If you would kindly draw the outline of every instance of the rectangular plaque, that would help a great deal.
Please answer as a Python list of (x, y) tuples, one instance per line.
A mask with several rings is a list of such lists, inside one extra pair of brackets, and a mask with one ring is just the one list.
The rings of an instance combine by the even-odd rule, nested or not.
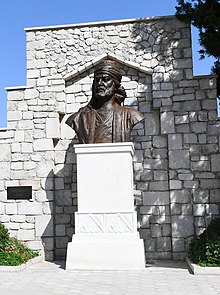
[(7, 199), (12, 200), (28, 200), (32, 198), (32, 186), (15, 186), (13, 187), (7, 187)]

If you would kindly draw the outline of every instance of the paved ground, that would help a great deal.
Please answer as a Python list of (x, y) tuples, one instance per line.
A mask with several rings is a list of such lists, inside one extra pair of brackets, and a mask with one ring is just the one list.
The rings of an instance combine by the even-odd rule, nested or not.
[(220, 295), (220, 277), (212, 275), (205, 276), (201, 275), (195, 276), (190, 274), (185, 263), (163, 262), (156, 262), (142, 271), (79, 271), (67, 272), (64, 270), (63, 263), (59, 262), (54, 263), (44, 262), (32, 266), (20, 272), (0, 272), (0, 295), (53, 295), (63, 294), (106, 295), (112, 294), (115, 295), (132, 295), (136, 294), (145, 295), (163, 294), (176, 295)]

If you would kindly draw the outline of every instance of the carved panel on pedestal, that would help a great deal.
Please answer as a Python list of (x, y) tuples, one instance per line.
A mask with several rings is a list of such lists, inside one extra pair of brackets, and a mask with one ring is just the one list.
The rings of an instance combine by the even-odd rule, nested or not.
[(137, 232), (136, 212), (123, 212), (121, 213), (76, 213), (76, 232), (81, 234), (86, 233), (113, 233), (132, 233)]

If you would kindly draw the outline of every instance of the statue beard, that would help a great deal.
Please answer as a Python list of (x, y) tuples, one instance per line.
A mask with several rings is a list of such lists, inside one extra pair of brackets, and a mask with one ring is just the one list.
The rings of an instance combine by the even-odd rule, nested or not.
[(113, 84), (110, 88), (106, 89), (105, 87), (101, 86), (96, 88), (96, 90), (94, 90), (94, 96), (93, 94), (95, 104), (94, 105), (101, 107), (102, 105), (110, 100), (114, 97), (115, 93), (115, 85)]

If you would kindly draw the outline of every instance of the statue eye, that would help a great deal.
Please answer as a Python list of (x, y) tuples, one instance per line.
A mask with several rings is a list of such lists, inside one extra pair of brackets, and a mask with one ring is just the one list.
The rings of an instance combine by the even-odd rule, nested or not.
[(110, 79), (108, 76), (107, 77), (103, 77), (103, 81), (106, 82), (108, 82)]

